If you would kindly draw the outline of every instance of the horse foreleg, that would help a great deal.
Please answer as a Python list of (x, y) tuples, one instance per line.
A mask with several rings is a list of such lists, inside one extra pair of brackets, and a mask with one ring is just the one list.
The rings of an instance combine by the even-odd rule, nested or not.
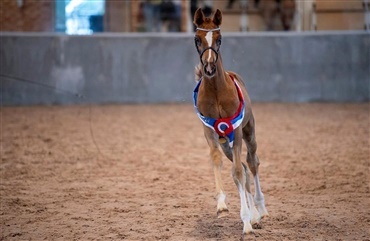
[[(251, 193), (250, 182), (250, 180), (247, 166), (243, 163), (242, 164), (242, 165), (246, 174), (245, 186), (246, 190), (247, 199), (249, 208), (251, 211), (251, 223), (254, 228), (258, 228), (260, 227), (259, 223), (260, 219), (261, 218), (259, 213), (255, 206), (253, 196)], [(233, 153), (231, 148), (230, 147), (228, 142), (221, 144), (221, 146), (225, 154), (230, 161), (233, 162)]]
[(251, 213), (247, 203), (246, 189), (247, 179), (249, 179), (248, 173), (244, 167), (241, 161), (242, 136), (241, 132), (238, 128), (235, 132), (235, 136), (233, 150), (233, 160), (232, 173), (233, 179), (237, 187), (240, 197), (241, 206), (240, 213), (241, 218), (243, 222), (243, 235), (254, 231), (251, 224)]
[(228, 213), (229, 212), (225, 202), (226, 200), (226, 195), (225, 195), (221, 177), (222, 162), (222, 158), (221, 153), (218, 147), (219, 145), (215, 135), (213, 131), (207, 127), (204, 127), (204, 133), (208, 144), (210, 149), (210, 154), (213, 166), (213, 169), (215, 178), (217, 197), (217, 214), (218, 218), (222, 217), (227, 215)]

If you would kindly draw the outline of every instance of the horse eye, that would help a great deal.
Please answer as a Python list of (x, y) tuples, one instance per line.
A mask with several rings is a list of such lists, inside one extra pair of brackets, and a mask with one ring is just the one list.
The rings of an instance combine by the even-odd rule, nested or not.
[(195, 37), (194, 41), (195, 39), (195, 45), (199, 47), (201, 45), (201, 41), (199, 37)]
[(219, 47), (221, 44), (221, 40), (222, 40), (221, 36), (219, 37), (218, 38), (216, 42)]

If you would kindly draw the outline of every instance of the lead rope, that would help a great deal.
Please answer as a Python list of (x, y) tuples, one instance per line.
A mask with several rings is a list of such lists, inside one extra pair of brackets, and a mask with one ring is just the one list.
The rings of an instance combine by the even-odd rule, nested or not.
[[(87, 98), (83, 95), (79, 93), (75, 93), (71, 91), (56, 87), (56, 86), (49, 85), (35, 81), (15, 76), (8, 75), (4, 74), (0, 74), (1, 77), (5, 77), (5, 78), (14, 80), (39, 86), (50, 89), (58, 91), (62, 93), (74, 96), (76, 98), (82, 99), (86, 99)], [(89, 104), (89, 122), (90, 132), (90, 136), (96, 149), (97, 149), (99, 155), (104, 156), (100, 150), (100, 149), (96, 142), (92, 126), (91, 116), (92, 111), (91, 110), (91, 104)]]

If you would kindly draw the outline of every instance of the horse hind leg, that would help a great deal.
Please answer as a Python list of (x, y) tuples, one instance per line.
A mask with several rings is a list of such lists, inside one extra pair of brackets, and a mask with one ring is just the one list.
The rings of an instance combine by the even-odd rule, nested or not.
[(247, 156), (247, 160), (248, 166), (252, 173), (254, 178), (255, 190), (254, 201), (251, 197), (251, 200), (255, 202), (256, 207), (257, 205), (258, 212), (261, 218), (268, 216), (268, 212), (265, 206), (265, 201), (264, 196), (262, 192), (258, 173), (260, 163), (258, 157), (256, 153), (257, 148), (257, 144), (255, 138), (254, 121), (253, 117), (251, 120), (243, 130), (243, 132), (244, 136), (243, 136), (247, 146), (248, 151)]
[(251, 223), (253, 228), (257, 229), (261, 228), (260, 224), (261, 216), (259, 212), (256, 208), (255, 202), (253, 198), (253, 196), (251, 192), (251, 188), (249, 172), (247, 166), (243, 163), (242, 162), (246, 175), (246, 180), (245, 184), (247, 201), (248, 203), (249, 209), (251, 213), (250, 222)]
[[(269, 215), (267, 210), (265, 206), (265, 202), (264, 195), (262, 192), (259, 178), (258, 171), (258, 166), (255, 171), (252, 171), (254, 177), (255, 191), (254, 200), (261, 218), (265, 217)], [(258, 156), (256, 155), (251, 159), (254, 160), (258, 160), (253, 162), (256, 162), (254, 163), (258, 162), (259, 165)], [(249, 163), (248, 161), (249, 166), (253, 166)], [(253, 161), (251, 161), (252, 164)]]

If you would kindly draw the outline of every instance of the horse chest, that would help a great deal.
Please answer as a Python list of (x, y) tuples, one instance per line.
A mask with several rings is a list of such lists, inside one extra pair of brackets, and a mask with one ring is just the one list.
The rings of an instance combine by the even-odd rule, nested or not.
[(204, 116), (215, 119), (226, 118), (230, 117), (234, 115), (238, 109), (240, 102), (238, 95), (237, 89), (233, 81), (227, 81), (221, 78), (215, 79), (203, 79), (199, 86), (197, 101), (197, 106), (200, 113)]
[(208, 98), (203, 100), (201, 98), (199, 101), (198, 108), (201, 113), (205, 116), (217, 119), (220, 118), (224, 118), (232, 116), (236, 111), (239, 103), (235, 103), (237, 102), (233, 100), (217, 100), (216, 98), (212, 99)]

